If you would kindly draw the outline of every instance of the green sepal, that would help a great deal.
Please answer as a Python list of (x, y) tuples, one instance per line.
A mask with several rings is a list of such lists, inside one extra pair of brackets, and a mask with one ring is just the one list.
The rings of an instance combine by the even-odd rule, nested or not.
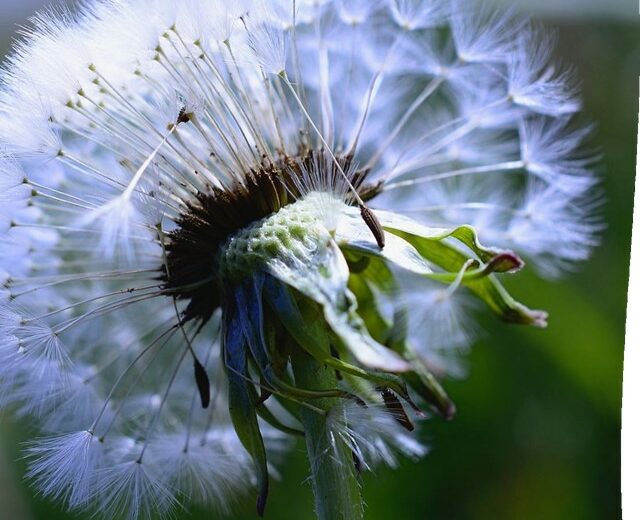
[(485, 264), (490, 263), (497, 257), (506, 255), (505, 261), (495, 267), (494, 272), (515, 272), (524, 266), (524, 262), (512, 252), (504, 249), (485, 246), (481, 244), (476, 229), (469, 225), (464, 225), (453, 228), (431, 228), (404, 216), (382, 210), (377, 210), (376, 214), (380, 220), (384, 229), (389, 232), (401, 236), (406, 233), (436, 242), (440, 242), (448, 238), (452, 238), (463, 244), (476, 254), (479, 259)]
[[(393, 273), (386, 262), (383, 261), (380, 257), (365, 255), (357, 251), (352, 251), (347, 248), (343, 248), (343, 253), (349, 265), (351, 275), (357, 274), (365, 278), (371, 282), (382, 291), (388, 293), (397, 289), (397, 283)], [(365, 262), (367, 266), (356, 272), (350, 267), (356, 263), (361, 266), (365, 266)]]
[(246, 348), (241, 327), (234, 309), (227, 308), (224, 322), (223, 339), (223, 347), (229, 385), (228, 399), (230, 416), (236, 433), (242, 444), (252, 458), (256, 471), (258, 486), (257, 513), (263, 517), (268, 495), (269, 485), (269, 479), (266, 452), (257, 417), (257, 394), (251, 384), (247, 379), (247, 369)]
[(380, 313), (378, 307), (375, 296), (364, 273), (357, 276), (351, 276), (349, 280), (349, 288), (356, 297), (358, 304), (358, 308), (357, 312), (364, 321), (372, 337), (377, 341), (388, 346), (390, 332), (392, 328), (393, 324)]
[[(393, 229), (387, 234), (385, 248), (380, 248), (362, 222), (349, 217), (340, 226), (336, 234), (336, 240), (346, 258), (350, 258), (353, 265), (362, 273), (370, 266), (362, 260), (369, 258), (382, 258), (388, 265), (393, 265), (423, 277), (446, 283), (453, 283), (459, 276), (463, 267), (462, 282), (482, 278), (494, 272), (514, 272), (524, 264), (519, 257), (510, 251), (492, 250), (480, 246), (474, 230), (468, 226), (457, 228), (446, 233), (430, 234), (425, 237), (418, 235), (422, 239), (432, 241), (439, 246), (446, 238), (457, 237), (462, 238), (462, 243), (472, 248), (479, 256), (481, 260), (465, 257), (465, 262), (457, 269), (452, 271), (446, 268), (447, 258), (440, 258), (440, 262), (436, 261), (432, 263), (404, 236), (405, 232)], [(408, 227), (414, 231), (419, 230), (429, 233), (430, 228), (416, 224)], [(445, 272), (433, 272), (432, 264), (445, 269)]]
[[(506, 322), (541, 327), (546, 327), (547, 312), (530, 309), (513, 298), (494, 274), (481, 277), (476, 276), (463, 278), (462, 283), (468, 288)], [(394, 232), (412, 244), (424, 257), (452, 273), (461, 270), (469, 258), (454, 247), (444, 242), (439, 242), (396, 230)]]
[[(439, 414), (446, 419), (451, 419), (455, 413), (455, 405), (435, 377), (426, 366), (406, 343), (407, 333), (406, 313), (399, 311), (395, 313), (391, 321), (387, 320), (380, 314), (374, 293), (369, 286), (366, 280), (366, 271), (359, 276), (353, 276), (350, 280), (350, 286), (356, 295), (359, 304), (358, 308), (368, 326), (377, 333), (374, 337), (401, 355), (411, 363), (412, 370), (401, 375), (402, 379), (427, 403)], [(372, 268), (375, 262), (371, 264)]]
[[(484, 262), (489, 266), (493, 262), (493, 271), (498, 272), (514, 272), (520, 269), (524, 264), (516, 255), (508, 251), (483, 246), (478, 239), (476, 231), (470, 226), (463, 226), (448, 230), (430, 228), (405, 217), (382, 211), (377, 213), (385, 229), (411, 243), (425, 259), (452, 273), (460, 271), (468, 260), (466, 255), (445, 240), (453, 237), (468, 247)], [(494, 275), (483, 277), (474, 277), (470, 279), (463, 279), (462, 283), (480, 298), (505, 321), (512, 323), (531, 325), (542, 327), (546, 326), (547, 313), (543, 311), (533, 310), (518, 302), (511, 296)]]
[(285, 285), (275, 280), (265, 283), (265, 288), (268, 292), (267, 302), (271, 305), (272, 310), (297, 345), (319, 362), (341, 372), (347, 373), (367, 380), (379, 386), (390, 388), (403, 398), (409, 398), (406, 386), (398, 376), (384, 372), (361, 368), (330, 355), (330, 347), (331, 341), (330, 334), (322, 320), (317, 319), (319, 309), (316, 304), (303, 297), (296, 300), (292, 290)]
[(410, 370), (408, 363), (395, 353), (372, 339), (356, 311), (357, 303), (348, 288), (349, 268), (342, 252), (334, 241), (330, 240), (323, 251), (319, 252), (316, 259), (317, 265), (287, 264), (276, 260), (267, 262), (268, 273), (281, 282), (293, 288), (311, 300), (319, 304), (326, 322), (341, 342), (358, 362), (371, 369), (393, 372), (400, 372)]
[(441, 416), (447, 420), (451, 420), (455, 416), (456, 410), (455, 403), (451, 400), (446, 392), (435, 377), (420, 359), (416, 357), (412, 362), (415, 371), (401, 374), (401, 376), (412, 389)]
[[(383, 211), (375, 211), (387, 234), (387, 245), (381, 250), (367, 232), (366, 225), (358, 220), (358, 213), (353, 211), (340, 226), (336, 234), (336, 239), (341, 248), (379, 258), (427, 278), (446, 283), (453, 283), (464, 268), (460, 281), (506, 322), (546, 327), (547, 312), (532, 310), (515, 300), (492, 273), (516, 272), (524, 265), (521, 259), (510, 251), (482, 246), (472, 226), (461, 226), (453, 229), (429, 228), (406, 217)], [(479, 259), (470, 263), (471, 258), (450, 242), (452, 238), (470, 249)], [(436, 273), (416, 260), (416, 253), (426, 266), (437, 266), (445, 271)], [(393, 260), (402, 256), (401, 262)]]
[(291, 384), (285, 380), (286, 375), (283, 371), (282, 376), (277, 375), (268, 353), (271, 350), (267, 344), (266, 338), (262, 296), (266, 275), (260, 273), (249, 279), (246, 283), (239, 286), (234, 291), (237, 309), (237, 314), (245, 340), (254, 361), (257, 369), (269, 387), (285, 396), (300, 400), (328, 398), (348, 398), (357, 400), (356, 396), (338, 388), (317, 390), (313, 389), (305, 389)]
[(264, 403), (257, 406), (256, 410), (261, 419), (274, 428), (287, 434), (297, 436), (304, 436), (304, 432), (300, 429), (285, 425), (283, 422), (278, 419)]

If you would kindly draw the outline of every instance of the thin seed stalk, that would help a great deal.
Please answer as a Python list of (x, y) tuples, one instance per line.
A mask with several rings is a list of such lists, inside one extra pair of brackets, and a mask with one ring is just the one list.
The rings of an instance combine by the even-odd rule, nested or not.
[[(359, 480), (352, 451), (343, 440), (329, 431), (326, 414), (320, 414), (313, 410), (302, 408), (301, 415), (311, 472), (312, 485), (315, 499), (315, 509), (319, 520), (359, 520), (363, 518), (363, 504)], [(297, 384), (301, 387), (316, 390), (332, 389), (337, 387), (337, 379), (335, 371), (320, 363), (300, 349), (296, 349), (293, 359), (293, 370)], [(327, 412), (340, 404), (340, 400), (336, 398), (315, 399), (313, 404)]]

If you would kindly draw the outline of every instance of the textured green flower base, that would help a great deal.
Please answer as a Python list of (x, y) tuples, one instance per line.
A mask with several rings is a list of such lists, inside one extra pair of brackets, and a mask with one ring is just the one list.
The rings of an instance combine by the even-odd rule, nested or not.
[(289, 264), (298, 263), (310, 263), (318, 250), (326, 246), (331, 237), (322, 221), (322, 215), (319, 210), (323, 203), (345, 206), (332, 197), (313, 194), (281, 209), (276, 213), (260, 220), (242, 229), (230, 237), (221, 249), (219, 264), (219, 275), (226, 280), (240, 279), (263, 267), (268, 260), (276, 259)]

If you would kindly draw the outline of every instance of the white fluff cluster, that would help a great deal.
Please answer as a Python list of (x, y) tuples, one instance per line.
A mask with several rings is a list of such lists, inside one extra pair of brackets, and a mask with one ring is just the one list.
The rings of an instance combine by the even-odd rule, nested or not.
[(385, 409), (376, 406), (364, 407), (354, 402), (347, 402), (344, 406), (335, 408), (328, 419), (328, 428), (335, 438), (340, 439), (351, 448), (358, 464), (369, 470), (380, 464), (385, 464), (391, 467), (396, 467), (398, 463), (397, 456), (401, 455), (414, 459), (418, 459), (427, 453), (427, 449), (400, 425), (398, 421), (399, 417), (395, 417)]
[[(457, 0), (297, 0), (240, 0), (107, 0), (87, 2), (77, 14), (46, 12), (36, 16), (2, 69), (0, 100), (0, 402), (38, 419), (44, 437), (30, 445), (31, 474), (42, 494), (64, 500), (71, 508), (98, 507), (110, 518), (123, 513), (134, 519), (164, 512), (183, 500), (227, 505), (229, 493), (252, 485), (251, 464), (230, 426), (219, 358), (218, 320), (212, 319), (201, 332), (195, 324), (180, 325), (181, 304), (163, 294), (157, 271), (163, 264), (164, 240), (195, 194), (211, 185), (223, 190), (244, 182), (256, 165), (296, 156), (301, 145), (352, 154), (355, 163), (384, 185), (371, 208), (388, 209), (434, 226), (474, 225), (485, 241), (523, 253), (545, 274), (556, 275), (575, 261), (585, 259), (596, 240), (597, 224), (593, 219), (594, 158), (582, 150), (589, 131), (576, 125), (572, 116), (580, 107), (570, 72), (551, 64), (552, 42), (532, 24)], [(412, 306), (409, 326), (418, 338), (433, 337), (426, 356), (461, 344), (457, 292), (426, 281), (402, 300)], [(413, 456), (423, 453), (376, 414), (358, 410), (356, 425), (345, 433), (364, 455), (393, 462), (389, 445), (400, 445)], [(200, 409), (188, 344), (212, 375), (213, 403), (207, 410)], [(304, 172), (308, 191), (346, 192), (345, 185), (331, 185), (319, 167)]]

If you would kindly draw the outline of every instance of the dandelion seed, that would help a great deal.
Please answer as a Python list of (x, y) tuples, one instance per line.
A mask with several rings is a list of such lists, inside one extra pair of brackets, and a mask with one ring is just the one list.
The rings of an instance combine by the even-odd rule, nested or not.
[(542, 275), (557, 276), (590, 255), (600, 230), (594, 156), (586, 147), (590, 132), (572, 116), (580, 107), (570, 72), (551, 64), (552, 39), (529, 23), (462, 0), (336, 0), (220, 1), (93, 1), (75, 12), (46, 12), (35, 17), (1, 71), (0, 117), (0, 402), (37, 423), (43, 434), (28, 444), (29, 474), (39, 492), (72, 508), (134, 519), (166, 514), (193, 501), (228, 512), (231, 497), (257, 491), (257, 511), (263, 514), (279, 457), (295, 436), (305, 436), (319, 518), (363, 516), (357, 472), (427, 454), (415, 434), (425, 409), (450, 420), (456, 409), (438, 379), (463, 375), (463, 353), (472, 341), (474, 301), (482, 302), (506, 322), (544, 327), (547, 313), (527, 308), (508, 294), (499, 277), (523, 268), (520, 252)]

